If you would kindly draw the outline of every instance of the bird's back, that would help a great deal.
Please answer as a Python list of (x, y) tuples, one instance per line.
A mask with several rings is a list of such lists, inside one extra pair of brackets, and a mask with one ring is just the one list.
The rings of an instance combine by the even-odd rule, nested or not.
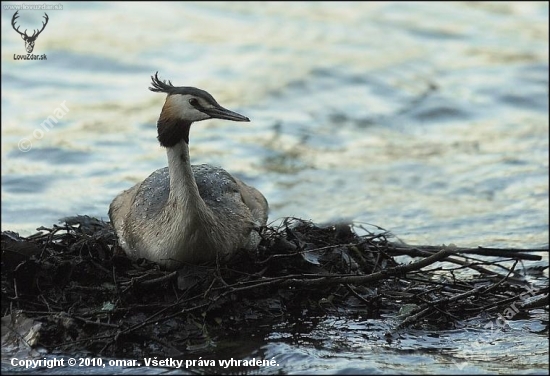
[[(248, 245), (243, 243), (242, 247), (247, 248), (256, 246), (259, 241), (259, 235), (250, 233), (252, 228), (266, 225), (268, 206), (266, 199), (260, 192), (254, 188), (233, 177), (223, 169), (204, 164), (191, 166), (194, 176), (201, 197), (216, 219), (216, 228), (212, 230), (218, 232), (218, 236), (250, 238)], [(128, 252), (130, 250), (139, 257), (146, 257), (144, 248), (148, 247), (147, 239), (142, 238), (151, 232), (150, 226), (159, 224), (159, 231), (162, 231), (162, 217), (173, 208), (167, 208), (170, 191), (170, 178), (167, 166), (154, 172), (142, 182), (125, 191), (115, 198), (110, 206), (109, 215), (117, 233), (122, 247)]]
[[(221, 168), (205, 164), (200, 165), (193, 165), (192, 169), (200, 195), (210, 209), (229, 209), (238, 211), (242, 210), (242, 202), (252, 211), (260, 212), (258, 216), (254, 218), (261, 225), (265, 225), (267, 218), (267, 202), (263, 195), (256, 189), (231, 176), (228, 172)], [(170, 180), (168, 166), (154, 172), (139, 185), (134, 200), (135, 214), (151, 220), (165, 206), (169, 196)]]

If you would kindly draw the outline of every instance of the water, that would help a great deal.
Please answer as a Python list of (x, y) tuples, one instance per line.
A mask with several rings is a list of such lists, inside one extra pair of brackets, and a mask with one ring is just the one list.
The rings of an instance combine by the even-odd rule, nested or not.
[[(24, 54), (24, 43), (10, 26), (13, 11), (4, 7), (21, 3), (4, 2), (2, 10), (2, 230), (14, 230), (26, 236), (66, 215), (85, 214), (107, 219), (108, 205), (115, 196), (166, 164), (166, 154), (157, 143), (155, 123), (165, 96), (147, 91), (153, 72), (177, 84), (207, 89), (223, 106), (250, 117), (251, 123), (232, 123), (214, 120), (194, 124), (190, 133), (192, 162), (218, 165), (262, 191), (270, 203), (270, 222), (285, 216), (296, 216), (320, 223), (342, 219), (378, 224), (408, 243), (432, 244), (453, 243), (462, 246), (537, 247), (548, 245), (548, 130), (548, 5), (544, 3), (182, 3), (61, 3), (64, 10), (48, 10), (49, 23), (37, 40), (34, 54), (47, 54), (47, 61), (14, 61), (14, 54)], [(321, 349), (297, 341), (280, 343), (266, 336), (268, 354), (284, 352), (291, 358), (281, 368), (286, 372), (347, 372), (362, 366), (373, 371), (415, 372), (403, 365), (413, 360), (394, 349), (373, 345), (342, 350), (330, 343)], [(500, 354), (490, 353), (471, 372), (525, 372), (524, 358), (514, 357), (504, 370), (495, 366)], [(416, 359), (426, 372), (457, 370), (445, 355), (428, 351)], [(40, 26), (42, 11), (21, 10), (18, 25), (30, 29)], [(523, 333), (525, 347), (537, 353), (538, 334)], [(462, 353), (468, 346), (458, 342), (449, 346)], [(361, 354), (373, 351), (382, 359), (378, 362)], [(532, 363), (535, 372), (548, 366), (544, 361)], [(320, 338), (328, 334), (322, 327), (317, 329)], [(44, 124), (49, 115), (59, 121)], [(344, 340), (353, 342), (351, 333)]]

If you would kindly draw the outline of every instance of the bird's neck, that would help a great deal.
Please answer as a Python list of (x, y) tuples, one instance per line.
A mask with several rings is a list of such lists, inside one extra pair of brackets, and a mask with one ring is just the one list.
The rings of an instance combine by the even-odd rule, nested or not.
[(201, 197), (195, 180), (190, 161), (189, 150), (189, 144), (183, 140), (170, 147), (167, 147), (168, 166), (170, 181), (169, 203), (176, 206), (175, 210), (184, 212), (188, 214), (195, 213), (202, 217), (210, 211)]

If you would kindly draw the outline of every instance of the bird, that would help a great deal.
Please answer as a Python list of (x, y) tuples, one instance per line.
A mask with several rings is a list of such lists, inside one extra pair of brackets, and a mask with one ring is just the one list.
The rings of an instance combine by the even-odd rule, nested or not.
[(175, 87), (170, 80), (160, 80), (157, 72), (151, 78), (152, 82), (149, 91), (168, 94), (157, 121), (158, 141), (167, 151), (168, 166), (155, 171), (143, 181), (117, 195), (109, 206), (109, 217), (117, 235), (119, 245), (132, 260), (143, 258), (158, 263), (163, 270), (176, 270), (185, 266), (227, 263), (240, 250), (255, 250), (261, 240), (259, 229), (266, 224), (268, 216), (268, 202), (261, 192), (229, 174), (225, 169), (205, 164), (191, 166), (189, 150), (189, 134), (192, 123), (214, 118), (249, 123), (249, 118), (220, 106), (209, 92), (193, 87)]

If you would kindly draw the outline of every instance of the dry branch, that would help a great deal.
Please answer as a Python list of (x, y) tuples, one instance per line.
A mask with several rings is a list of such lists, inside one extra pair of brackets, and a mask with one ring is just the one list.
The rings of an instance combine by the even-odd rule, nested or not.
[[(437, 325), (446, 327), (484, 311), (495, 310), (520, 300), (532, 287), (528, 281), (514, 272), (518, 260), (540, 260), (540, 256), (532, 253), (548, 250), (495, 249), (491, 248), (462, 248), (451, 246), (410, 246), (388, 240), (392, 236), (387, 232), (358, 236), (349, 225), (318, 226), (295, 218), (287, 218), (280, 226), (264, 228), (261, 233), (262, 241), (255, 255), (244, 253), (230, 264), (187, 268), (176, 272), (165, 272), (146, 260), (130, 261), (117, 247), (116, 238), (110, 225), (96, 219), (80, 216), (68, 218), (63, 226), (42, 227), (39, 233), (24, 239), (11, 232), (2, 232), (2, 306), (4, 315), (22, 315), (41, 323), (40, 344), (49, 349), (142, 356), (144, 352), (154, 353), (160, 346), (167, 354), (184, 353), (187, 346), (210, 340), (212, 333), (230, 335), (231, 330), (246, 330), (252, 320), (286, 317), (290, 319), (294, 312), (307, 312), (312, 317), (346, 310), (351, 314), (379, 317), (381, 311), (397, 313), (404, 304), (415, 306), (394, 329), (401, 329), (413, 325)], [(542, 283), (528, 300), (517, 305), (525, 311), (532, 308), (548, 308), (548, 277), (537, 276)], [(406, 264), (398, 264), (394, 257), (405, 255), (422, 259)], [(547, 265), (538, 266), (540, 274)], [(448, 319), (440, 323), (442, 315)]]

